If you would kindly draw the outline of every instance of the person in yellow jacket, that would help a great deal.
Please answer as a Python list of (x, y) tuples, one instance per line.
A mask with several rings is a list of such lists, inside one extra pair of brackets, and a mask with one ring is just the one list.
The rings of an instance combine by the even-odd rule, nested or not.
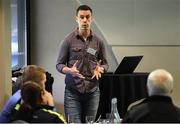
[(56, 112), (52, 110), (53, 108), (54, 107), (47, 105), (49, 104), (44, 103), (43, 99), (44, 95), (45, 95), (42, 87), (36, 83), (32, 81), (29, 81), (24, 83), (21, 89), (22, 103), (18, 103), (13, 111), (11, 116), (11, 120), (12, 122), (16, 122), (20, 120), (29, 123), (66, 123), (66, 122), (63, 116)]

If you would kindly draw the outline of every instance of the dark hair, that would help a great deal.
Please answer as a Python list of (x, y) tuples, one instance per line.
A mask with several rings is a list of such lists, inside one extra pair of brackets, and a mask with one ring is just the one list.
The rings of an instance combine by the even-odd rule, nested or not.
[(42, 87), (38, 84), (32, 81), (27, 81), (29, 82), (25, 82), (22, 87), (21, 90), (21, 95), (24, 102), (24, 103), (29, 105), (32, 106), (40, 102), (41, 102), (41, 92), (43, 91)]
[(79, 14), (77, 13), (81, 10), (88, 10), (92, 13), (91, 14), (93, 13), (91, 8), (87, 5), (81, 5), (77, 8), (76, 13), (77, 16)]
[(37, 104), (41, 103), (42, 99), (41, 98), (42, 89), (40, 85), (34, 82), (30, 81), (26, 82), (22, 85), (21, 91), (21, 94), (23, 102), (19, 109), (16, 113), (12, 114), (12, 118), (13, 122), (15, 120), (23, 120), (27, 122), (30, 122), (31, 121), (34, 109), (34, 108)]

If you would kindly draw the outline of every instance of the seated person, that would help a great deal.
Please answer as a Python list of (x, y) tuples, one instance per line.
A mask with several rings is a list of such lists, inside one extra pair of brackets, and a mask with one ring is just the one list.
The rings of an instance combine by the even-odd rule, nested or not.
[[(12, 74), (12, 95), (21, 88), (22, 83), (23, 85), (22, 80), (23, 80), (22, 77), (22, 72), (24, 68), (23, 68), (17, 72), (14, 72), (14, 74)], [(52, 88), (54, 80), (54, 78), (51, 73), (47, 72), (46, 71), (46, 76), (45, 89), (52, 94)]]
[[(44, 90), (40, 85), (34, 82), (30, 81), (24, 83), (21, 89), (22, 103), (23, 104), (17, 104), (15, 108), (12, 112), (12, 117), (11, 115), (12, 121), (22, 120), (29, 123), (66, 123), (64, 117), (59, 114), (49, 109), (49, 107), (46, 102), (46, 96), (43, 95), (45, 95)], [(51, 100), (53, 100), (52, 98)]]
[(128, 107), (128, 110), (124, 117), (122, 121), (122, 123), (151, 123), (155, 122), (157, 123), (161, 122), (162, 123), (167, 122), (168, 123), (176, 122), (180, 122), (180, 108), (179, 108), (174, 105), (170, 96), (173, 90), (173, 78), (171, 74), (165, 70), (161, 69), (157, 69), (150, 73), (149, 77), (148, 75), (147, 85), (148, 97), (144, 99), (138, 101), (132, 104)]
[[(46, 101), (48, 105), (53, 106), (54, 106), (54, 102), (52, 103), (53, 100), (50, 100), (54, 98), (52, 97), (51, 93), (47, 92), (45, 89), (46, 75), (46, 71), (42, 68), (38, 66), (34, 65), (30, 65), (26, 67), (23, 72), (22, 77), (22, 81), (23, 79), (22, 83), (26, 82), (27, 81), (31, 81), (35, 82), (43, 87), (46, 98), (47, 97)], [(11, 112), (17, 103), (21, 101), (21, 91), (19, 90), (13, 94), (6, 103), (4, 107), (3, 108), (3, 109), (0, 114), (0, 123), (9, 123), (10, 121), (10, 116)]]

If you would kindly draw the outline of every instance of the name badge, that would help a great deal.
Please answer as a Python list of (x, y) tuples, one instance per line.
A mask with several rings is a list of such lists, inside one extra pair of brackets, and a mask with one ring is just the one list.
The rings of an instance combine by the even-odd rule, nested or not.
[(89, 47), (87, 50), (87, 52), (93, 55), (95, 55), (97, 50), (94, 49)]

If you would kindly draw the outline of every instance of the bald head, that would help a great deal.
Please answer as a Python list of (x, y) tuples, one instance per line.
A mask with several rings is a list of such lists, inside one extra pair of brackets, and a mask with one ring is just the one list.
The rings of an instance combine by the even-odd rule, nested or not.
[(170, 95), (173, 89), (173, 78), (171, 74), (165, 70), (163, 69), (158, 69), (153, 71), (149, 74), (147, 82), (148, 95), (150, 96), (155, 95)]

